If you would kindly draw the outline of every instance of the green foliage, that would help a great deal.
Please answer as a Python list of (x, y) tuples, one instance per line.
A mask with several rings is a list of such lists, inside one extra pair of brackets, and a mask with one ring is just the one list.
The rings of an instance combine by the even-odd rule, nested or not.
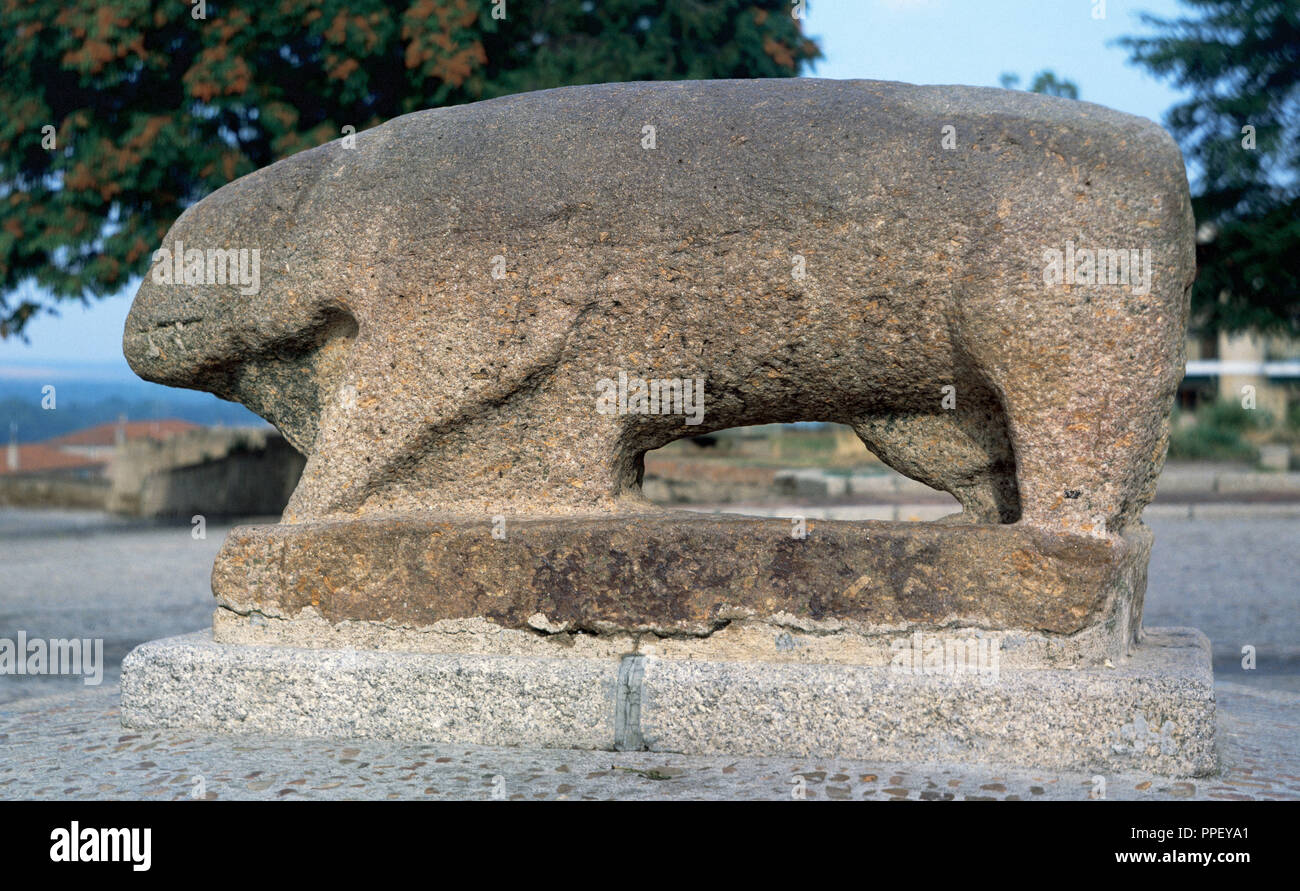
[(1256, 430), (1267, 430), (1272, 424), (1272, 417), (1269, 412), (1259, 409), (1246, 409), (1238, 402), (1231, 400), (1219, 400), (1200, 409), (1196, 415), (1198, 424), (1238, 434)]
[(1171, 437), (1169, 451), (1169, 459), (1196, 460), (1253, 461), (1257, 458), (1257, 450), (1241, 440), (1238, 434), (1220, 429), (1194, 425), (1188, 428), (1176, 431)]
[(1174, 430), (1170, 439), (1169, 457), (1173, 459), (1202, 459), (1255, 461), (1258, 455), (1258, 449), (1245, 439), (1244, 435), (1252, 431), (1268, 429), (1271, 421), (1266, 411), (1244, 409), (1238, 402), (1229, 400), (1215, 402), (1198, 409), (1191, 424), (1184, 424), (1179, 416), (1174, 417)]
[(206, 18), (196, 19), (197, 5), (179, 0), (0, 0), (0, 104), (6, 111), (0, 122), (0, 338), (20, 336), (26, 320), (46, 308), (43, 297), (14, 297), (17, 290), (83, 300), (115, 292), (146, 269), (151, 253), (181, 210), (238, 176), (341, 136), (344, 125), (360, 131), (408, 111), (569, 84), (628, 80), (794, 76), (821, 52), (803, 36), (786, 0), (552, 0), (545, 2), (474, 0), (206, 0)]
[[(1027, 90), (1031, 92), (1079, 100), (1079, 88), (1072, 80), (1059, 78), (1051, 69), (1038, 72), (1034, 77)], [(1006, 89), (1016, 89), (1020, 82), (1019, 74), (1004, 72), (999, 79), (1001, 86)]]
[(1182, 0), (1196, 15), (1171, 21), (1144, 13), (1142, 23), (1157, 30), (1157, 36), (1124, 38), (1120, 43), (1131, 51), (1132, 60), (1189, 92), (1192, 97), (1171, 109), (1165, 122), (1180, 142), (1197, 176), (1193, 206), (1198, 223), (1212, 239), (1198, 246), (1199, 276), (1192, 296), (1193, 328), (1201, 333), (1248, 330), (1300, 335), (1300, 116), (1300, 0)]

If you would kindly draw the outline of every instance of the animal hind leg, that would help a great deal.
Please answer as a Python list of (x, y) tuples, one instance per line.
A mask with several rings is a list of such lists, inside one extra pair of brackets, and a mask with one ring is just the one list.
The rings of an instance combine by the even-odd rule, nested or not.
[(1019, 519), (1020, 510), (1014, 460), (1000, 407), (988, 400), (968, 398), (966, 407), (936, 414), (914, 414), (871, 417), (857, 420), (851, 425), (867, 447), (889, 466), (909, 477), (951, 494), (962, 504), (962, 512), (948, 520), (979, 523), (1012, 523)]

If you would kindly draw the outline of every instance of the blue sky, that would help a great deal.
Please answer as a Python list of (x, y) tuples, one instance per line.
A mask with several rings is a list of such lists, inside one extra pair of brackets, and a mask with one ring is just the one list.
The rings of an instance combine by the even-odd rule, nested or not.
[[(1016, 72), (1026, 84), (1036, 72), (1048, 68), (1080, 85), (1081, 98), (1158, 121), (1182, 96), (1128, 63), (1124, 49), (1109, 44), (1119, 36), (1143, 32), (1135, 14), (1141, 9), (1169, 19), (1180, 15), (1181, 8), (1175, 0), (1104, 0), (1105, 18), (1093, 18), (1099, 0), (810, 0), (805, 31), (818, 40), (826, 57), (811, 74), (818, 77), (878, 79), (930, 84), (963, 84), (997, 86), (1002, 72)], [(65, 304), (60, 318), (42, 317), (29, 324), (30, 347), (13, 340), (0, 341), (0, 373), (16, 364), (57, 365), (95, 363), (105, 376), (131, 375), (121, 356), (120, 338), (134, 288), (85, 308), (75, 303)]]

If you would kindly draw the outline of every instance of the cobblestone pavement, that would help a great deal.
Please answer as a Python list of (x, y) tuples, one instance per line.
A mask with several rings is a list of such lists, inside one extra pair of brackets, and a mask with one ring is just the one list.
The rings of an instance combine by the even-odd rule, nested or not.
[[(199, 629), (210, 624), (213, 606), (209, 580), (213, 562), (229, 526), (208, 526), (205, 538), (195, 539), (189, 522), (160, 525), (130, 524), (89, 512), (31, 511), (0, 508), (0, 638), (14, 639), (21, 629), (29, 639), (98, 638), (104, 641), (105, 683), (116, 683), (122, 658), (138, 643)], [(85, 686), (78, 677), (0, 676), (0, 703), (76, 689)]]
[[(121, 657), (139, 642), (200, 629), (211, 620), (208, 576), (227, 528), (210, 526), (205, 539), (193, 539), (189, 523), (149, 527), (96, 524), (92, 516), (41, 516), (39, 530), (20, 512), (0, 510), (0, 637), (99, 637), (105, 639), (105, 684), (91, 689), (78, 678), (0, 676), (0, 797), (190, 797), (198, 775), (209, 798), (386, 797), (509, 798), (786, 798), (801, 774), (808, 798), (1088, 798), (1093, 777), (942, 765), (908, 765), (778, 758), (737, 760), (638, 753), (539, 751), (402, 744), (377, 741), (311, 741), (189, 735), (172, 731), (128, 733), (118, 723), (116, 681)], [(1220, 776), (1189, 780), (1123, 775), (1105, 777), (1107, 798), (1300, 798), (1300, 518), (1221, 511), (1197, 518), (1148, 518), (1156, 534), (1146, 606), (1146, 624), (1199, 626), (1214, 641), (1223, 769)], [(1241, 647), (1254, 646), (1258, 668), (1243, 670)]]
[[(1211, 639), (1214, 649), (1216, 678), (1242, 680), (1246, 675), (1300, 694), (1300, 518), (1239, 517), (1149, 520), (1155, 536), (1143, 620), (1149, 626), (1184, 625), (1201, 628)], [(1242, 647), (1254, 646), (1258, 665), (1253, 674), (1242, 670)]]

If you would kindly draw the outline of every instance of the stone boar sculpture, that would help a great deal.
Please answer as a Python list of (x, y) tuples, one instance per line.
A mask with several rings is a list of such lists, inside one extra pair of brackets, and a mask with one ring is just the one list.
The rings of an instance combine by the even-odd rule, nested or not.
[(452, 515), (620, 513), (651, 510), (638, 493), (643, 453), (682, 437), (761, 422), (826, 421), (850, 425), (873, 452), (902, 473), (957, 496), (965, 519), (1096, 535), (1133, 525), (1152, 496), (1167, 445), (1169, 410), (1181, 375), (1188, 294), (1194, 274), (1193, 225), (1182, 158), (1171, 138), (1153, 123), (1087, 103), (995, 89), (805, 79), (613, 84), (564, 88), (415, 113), (282, 161), (227, 185), (188, 209), (175, 223), (134, 301), (123, 336), (126, 358), (142, 378), (237, 399), (276, 425), (309, 460), (284, 522), (426, 512)]

